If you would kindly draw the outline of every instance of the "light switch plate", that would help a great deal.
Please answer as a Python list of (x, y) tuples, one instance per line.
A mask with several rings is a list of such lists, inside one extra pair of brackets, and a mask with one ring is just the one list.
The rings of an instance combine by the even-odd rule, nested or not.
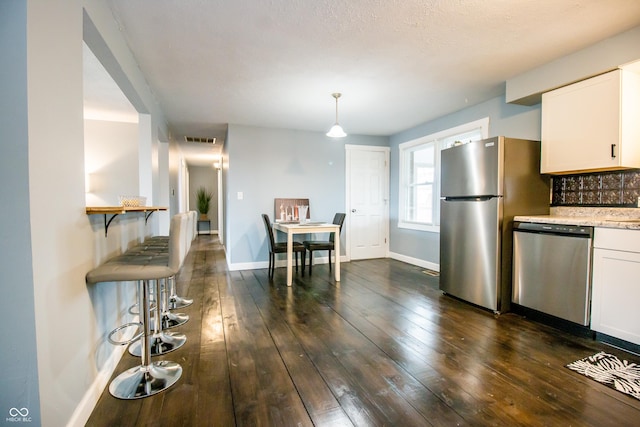
[(239, 200), (243, 200), (243, 192), (237, 192), (237, 199)]

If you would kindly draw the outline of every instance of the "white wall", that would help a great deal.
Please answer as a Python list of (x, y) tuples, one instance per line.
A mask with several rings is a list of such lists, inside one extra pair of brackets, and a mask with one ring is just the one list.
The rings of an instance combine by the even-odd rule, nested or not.
[(179, 212), (187, 212), (189, 209), (189, 183), (190, 179), (188, 166), (184, 157), (180, 157), (179, 167), (178, 192), (180, 197), (179, 198)]
[[(229, 125), (225, 148), (228, 152), (223, 153), (223, 174), (225, 193), (225, 245), (231, 269), (259, 268), (268, 266), (268, 249), (261, 214), (266, 213), (274, 220), (274, 198), (309, 198), (312, 219), (330, 221), (336, 212), (345, 212), (345, 144), (388, 146), (388, 137), (352, 135), (339, 139), (328, 138), (323, 133), (233, 125)], [(243, 200), (238, 200), (238, 192), (243, 192)]]
[(85, 170), (89, 180), (89, 191), (86, 195), (87, 206), (117, 206), (119, 202), (118, 195), (142, 195), (139, 179), (140, 173), (140, 158), (138, 140), (139, 128), (138, 123), (129, 123), (94, 120), (84, 120), (85, 158)]
[(149, 205), (153, 205), (153, 172), (154, 160), (153, 155), (154, 153), (153, 146), (156, 142), (153, 135), (151, 115), (147, 114), (140, 114), (139, 117), (137, 148), (138, 168), (138, 180), (139, 184), (137, 193), (133, 194), (146, 197)]
[[(170, 186), (169, 153), (169, 143), (159, 142), (155, 145), (157, 153), (157, 167), (154, 166), (154, 181), (157, 185), (154, 185), (154, 205), (166, 207), (170, 207), (171, 203)], [(171, 210), (168, 211), (155, 213), (152, 215), (157, 215), (158, 221), (158, 234), (163, 235), (168, 235), (171, 215)]]
[(513, 77), (506, 82), (506, 101), (526, 105), (533, 105), (541, 102), (541, 93), (615, 69), (624, 64), (640, 59), (640, 26), (639, 26), (594, 44), (585, 48)]
[(174, 215), (181, 212), (180, 209), (180, 193), (181, 171), (182, 155), (175, 142), (170, 142), (168, 146), (169, 174), (169, 198), (170, 204), (169, 204), (171, 215)]

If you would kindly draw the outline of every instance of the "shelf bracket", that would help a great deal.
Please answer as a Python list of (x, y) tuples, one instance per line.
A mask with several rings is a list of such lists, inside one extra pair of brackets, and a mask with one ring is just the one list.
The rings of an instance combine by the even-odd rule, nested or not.
[(108, 235), (108, 228), (115, 218), (119, 215), (129, 213), (143, 213), (145, 220), (145, 227), (149, 218), (154, 211), (166, 211), (168, 208), (160, 207), (142, 207), (104, 206), (102, 207), (86, 207), (86, 211), (87, 215), (97, 215), (102, 214), (104, 219), (105, 235), (105, 239)]
[(111, 217), (107, 222), (107, 214), (104, 214), (105, 232), (105, 238), (107, 237), (108, 233), (108, 228), (111, 223), (119, 214), (115, 214), (111, 216)]

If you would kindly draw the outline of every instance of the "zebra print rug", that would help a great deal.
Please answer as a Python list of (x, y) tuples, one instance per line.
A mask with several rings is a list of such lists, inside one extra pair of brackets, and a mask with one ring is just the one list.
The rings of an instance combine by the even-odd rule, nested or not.
[(607, 386), (640, 400), (640, 365), (619, 359), (615, 356), (604, 352), (599, 353), (571, 363), (565, 367), (593, 379)]

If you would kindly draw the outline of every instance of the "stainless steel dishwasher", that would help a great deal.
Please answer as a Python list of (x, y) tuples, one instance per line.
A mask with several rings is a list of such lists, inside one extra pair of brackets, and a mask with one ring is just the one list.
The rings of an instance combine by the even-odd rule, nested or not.
[(567, 225), (515, 222), (514, 226), (513, 253), (513, 281), (512, 302), (519, 305), (585, 326), (590, 324), (591, 268), (593, 227)]

